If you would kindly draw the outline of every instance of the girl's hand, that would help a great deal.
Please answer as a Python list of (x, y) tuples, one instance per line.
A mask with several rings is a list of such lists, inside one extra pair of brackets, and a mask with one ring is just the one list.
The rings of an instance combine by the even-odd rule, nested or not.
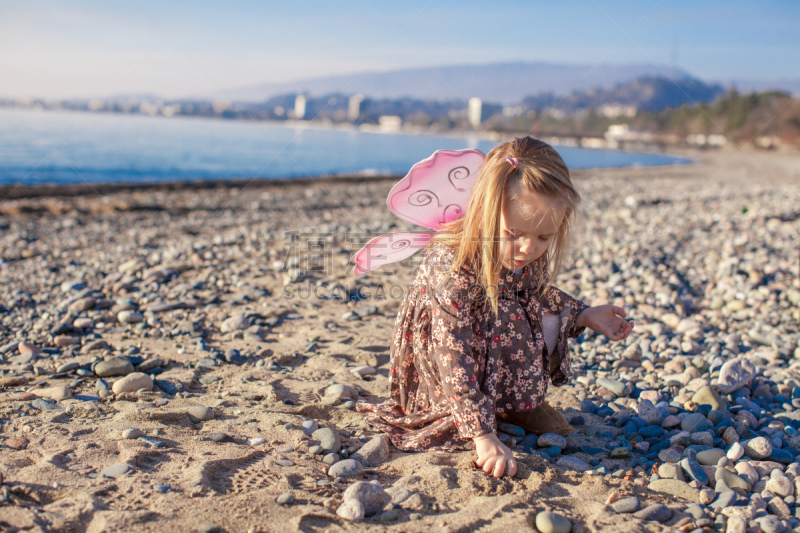
[(504, 471), (509, 477), (513, 477), (516, 473), (517, 469), (517, 464), (509, 448), (502, 444), (494, 433), (490, 433), (473, 438), (475, 444), (478, 457), (476, 465), (488, 474), (492, 475), (497, 478), (503, 477)]
[(622, 308), (611, 305), (601, 305), (583, 310), (578, 317), (576, 326), (581, 327), (588, 327), (596, 332), (604, 335), (614, 341), (618, 341), (627, 338), (632, 331), (634, 323), (624, 320), (626, 314)]

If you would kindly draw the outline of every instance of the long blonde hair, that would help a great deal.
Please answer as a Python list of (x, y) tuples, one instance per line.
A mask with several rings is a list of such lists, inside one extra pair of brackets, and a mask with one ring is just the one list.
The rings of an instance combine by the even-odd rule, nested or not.
[[(565, 260), (571, 238), (571, 228), (576, 217), (580, 196), (572, 184), (568, 168), (557, 152), (548, 144), (540, 140), (527, 136), (502, 143), (489, 151), (481, 167), (464, 216), (444, 225), (432, 238), (426, 249), (430, 249), (437, 243), (442, 243), (458, 254), (449, 272), (456, 272), (464, 265), (468, 265), (476, 274), (487, 298), (496, 316), (498, 311), (498, 296), (499, 265), (501, 261), (500, 239), (501, 215), (504, 195), (508, 195), (509, 185), (520, 186), (526, 190), (563, 202), (566, 207), (565, 214), (554, 240), (539, 260), (546, 259), (548, 268), (539, 269), (540, 277), (537, 281), (542, 295), (549, 291)], [(515, 169), (508, 161), (507, 156), (518, 159), (519, 163)]]

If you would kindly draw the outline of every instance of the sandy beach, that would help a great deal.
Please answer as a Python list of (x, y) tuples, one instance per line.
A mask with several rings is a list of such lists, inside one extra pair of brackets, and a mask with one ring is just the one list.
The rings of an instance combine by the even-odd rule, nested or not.
[[(396, 218), (384, 202), (396, 178), (240, 183), (235, 186), (84, 190), (72, 196), (24, 195), (5, 189), (0, 216), (0, 531), (323, 532), (382, 530), (404, 532), (562, 531), (557, 524), (536, 523), (544, 510), (569, 519), (572, 531), (787, 531), (800, 527), (800, 463), (800, 347), (800, 154), (697, 152), (695, 165), (573, 171), (585, 214), (571, 260), (556, 285), (587, 303), (624, 305), (636, 327), (621, 344), (588, 334), (572, 345), (573, 377), (566, 386), (549, 388), (548, 399), (577, 429), (555, 451), (541, 438), (506, 436), (521, 465), (515, 478), (492, 479), (473, 466), (474, 452), (403, 453), (395, 449), (354, 410), (354, 401), (380, 402), (388, 396), (389, 343), (401, 297), (419, 257), (363, 275), (354, 275), (348, 259), (373, 235), (419, 228)], [(360, 483), (377, 481), (382, 489), (360, 502), (368, 516), (349, 521), (340, 510)]]

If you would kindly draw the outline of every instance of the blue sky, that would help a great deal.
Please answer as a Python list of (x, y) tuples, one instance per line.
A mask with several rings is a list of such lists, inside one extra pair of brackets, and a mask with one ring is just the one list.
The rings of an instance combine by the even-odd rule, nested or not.
[(452, 64), (501, 62), (522, 60), (577, 64), (671, 63), (673, 44), (678, 43), (678, 66), (705, 80), (800, 78), (800, 2), (674, 1), (486, 2), (437, 0), (304, 2), (235, 1), (67, 0), (59, 2), (40, 0), (0, 0), (0, 96), (61, 98), (150, 93), (169, 97), (202, 96), (242, 87), (326, 75)]

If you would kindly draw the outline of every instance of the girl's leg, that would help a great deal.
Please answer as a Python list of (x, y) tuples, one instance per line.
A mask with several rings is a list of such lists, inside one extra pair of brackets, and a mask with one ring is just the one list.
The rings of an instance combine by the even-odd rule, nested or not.
[(550, 372), (552, 376), (560, 364), (560, 358), (557, 351), (555, 349), (557, 344), (559, 331), (559, 317), (558, 317), (547, 312), (543, 312), (542, 324), (543, 328), (543, 333), (546, 345), (546, 351), (550, 358)]

